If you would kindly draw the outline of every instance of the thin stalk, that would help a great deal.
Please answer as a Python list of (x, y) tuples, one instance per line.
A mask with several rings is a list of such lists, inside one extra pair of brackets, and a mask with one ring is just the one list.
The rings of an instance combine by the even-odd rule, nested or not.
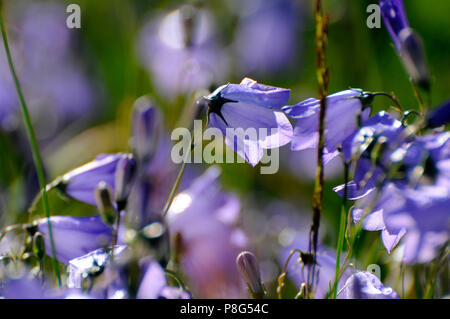
[(413, 90), (415, 96), (418, 101), (419, 106), (421, 114), (425, 114), (425, 108), (423, 100), (417, 87), (412, 80), (411, 82)]
[(346, 205), (347, 199), (348, 193), (347, 195), (348, 190), (347, 188), (349, 167), (348, 163), (344, 163), (344, 192), (343, 201), (341, 209), (340, 224), (339, 230), (337, 247), (336, 256), (336, 263), (335, 278), (333, 292), (333, 299), (336, 299), (337, 295), (338, 283), (340, 275), (340, 258), (341, 254), (344, 244), (345, 235), (347, 222), (347, 216)]
[(312, 286), (314, 282), (316, 260), (316, 256), (323, 198), (324, 183), (323, 162), (323, 158), (325, 143), (325, 132), (326, 98), (328, 90), (329, 76), (329, 69), (326, 63), (325, 52), (327, 41), (327, 27), (328, 15), (323, 16), (321, 0), (315, 0), (314, 5), (314, 9), (316, 29), (316, 37), (315, 41), (316, 47), (316, 64), (318, 84), (318, 97), (320, 101), (319, 124), (319, 136), (317, 156), (317, 168), (314, 188), (312, 210), (313, 208), (313, 220), (310, 232), (309, 253), (313, 255), (313, 265), (309, 268), (308, 273), (306, 289), (306, 294), (310, 297), (313, 291)]
[(3, 2), (0, 0), (0, 25), (3, 42), (10, 70), (20, 102), (26, 129), (30, 142), (32, 152), (41, 189), (42, 189), (43, 209), (47, 218), (47, 222), (52, 255), (55, 273), (58, 281), (58, 285), (61, 286), (61, 281), (58, 263), (56, 257), (56, 253), (51, 224), (50, 219), (50, 209), (46, 189), (46, 185), (43, 167), (38, 145), (33, 126), (23, 94), (19, 80), (15, 70), (9, 46), (3, 13)]
[[(185, 160), (184, 160), (174, 184), (172, 188), (166, 203), (163, 210), (162, 215), (163, 219), (165, 217), (172, 203), (179, 186), (185, 170), (187, 161)], [(190, 152), (187, 153), (190, 154)]]

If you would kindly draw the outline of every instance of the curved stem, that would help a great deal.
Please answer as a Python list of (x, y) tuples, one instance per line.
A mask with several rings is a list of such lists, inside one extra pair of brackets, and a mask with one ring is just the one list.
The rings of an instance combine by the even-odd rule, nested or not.
[(3, 14), (3, 2), (0, 2), (0, 25), (3, 42), (10, 70), (15, 86), (19, 98), (25, 124), (25, 125), (30, 142), (39, 182), (42, 190), (43, 206), (44, 211), (47, 218), (47, 222), (52, 255), (55, 273), (58, 281), (58, 285), (61, 286), (61, 281), (60, 274), (56, 257), (56, 253), (50, 219), (50, 209), (46, 189), (46, 184), (44, 174), (43, 166), (36, 137), (35, 134), (34, 129), (22, 91), (18, 77), (16, 73), (9, 46)]

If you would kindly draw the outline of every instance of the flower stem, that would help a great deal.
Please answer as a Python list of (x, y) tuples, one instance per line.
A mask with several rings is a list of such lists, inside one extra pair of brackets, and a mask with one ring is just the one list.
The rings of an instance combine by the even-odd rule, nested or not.
[(338, 283), (340, 275), (340, 258), (344, 243), (344, 239), (346, 230), (347, 220), (347, 212), (346, 208), (347, 196), (348, 189), (347, 188), (348, 178), (349, 164), (344, 162), (344, 192), (343, 201), (341, 209), (340, 223), (339, 230), (337, 247), (336, 254), (336, 263), (335, 278), (333, 292), (333, 299), (336, 299), (337, 295)]
[(51, 249), (55, 273), (58, 281), (58, 285), (61, 286), (61, 281), (58, 263), (56, 257), (56, 253), (50, 219), (50, 209), (46, 189), (46, 184), (44, 174), (43, 166), (36, 137), (33, 126), (23, 94), (19, 80), (15, 70), (9, 46), (3, 13), (3, 2), (0, 0), (0, 25), (3, 42), (10, 70), (20, 102), (26, 129), (30, 142), (32, 152), (41, 189), (42, 189), (43, 209), (47, 218), (47, 222), (49, 233), (49, 237), (51, 245)]
[[(167, 201), (165, 205), (162, 214), (163, 219), (166, 215), (172, 203), (179, 186), (184, 173), (187, 161), (185, 160), (184, 160), (180, 169), (178, 175), (172, 188)], [(187, 153), (190, 154), (190, 152)]]
[(323, 16), (321, 0), (315, 0), (314, 5), (314, 9), (316, 28), (316, 64), (319, 96), (320, 102), (319, 125), (319, 137), (317, 157), (317, 167), (313, 198), (313, 220), (310, 232), (309, 253), (312, 254), (314, 259), (312, 267), (309, 267), (306, 289), (306, 295), (311, 296), (313, 290), (312, 287), (314, 280), (316, 260), (316, 256), (318, 241), (318, 237), (322, 208), (324, 184), (323, 162), (323, 158), (325, 143), (325, 130), (326, 98), (328, 89), (329, 77), (329, 69), (326, 63), (325, 52), (327, 41), (327, 27), (328, 15)]

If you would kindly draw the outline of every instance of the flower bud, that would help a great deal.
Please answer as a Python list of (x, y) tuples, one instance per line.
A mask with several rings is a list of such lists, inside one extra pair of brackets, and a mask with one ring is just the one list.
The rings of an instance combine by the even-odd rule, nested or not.
[(255, 299), (261, 299), (265, 293), (263, 285), (261, 281), (260, 275), (260, 271), (258, 263), (255, 255), (248, 251), (244, 251), (239, 254), (236, 260), (237, 267), (243, 279), (246, 283), (248, 287), (251, 296)]
[(162, 127), (162, 120), (158, 109), (152, 105), (152, 103), (149, 98), (144, 96), (136, 100), (134, 104), (133, 119), (132, 144), (133, 152), (140, 163), (144, 163), (150, 160), (155, 153), (161, 133)]
[(115, 200), (117, 204), (117, 208), (119, 212), (123, 210), (126, 206), (128, 197), (131, 191), (136, 171), (136, 163), (132, 155), (129, 155), (120, 159), (117, 165), (115, 173)]
[(409, 28), (404, 28), (399, 34), (399, 40), (401, 45), (399, 52), (400, 56), (405, 68), (410, 76), (413, 82), (421, 87), (426, 90), (429, 90), (430, 86), (430, 77), (426, 61), (423, 43), (421, 38), (413, 29)]
[(117, 213), (112, 201), (112, 192), (110, 187), (104, 182), (100, 182), (97, 187), (95, 191), (95, 197), (97, 204), (98, 209), (103, 221), (108, 225), (112, 226), (116, 219)]
[(42, 259), (45, 254), (45, 240), (43, 234), (39, 232), (36, 232), (33, 237), (33, 251), (36, 256), (40, 259)]

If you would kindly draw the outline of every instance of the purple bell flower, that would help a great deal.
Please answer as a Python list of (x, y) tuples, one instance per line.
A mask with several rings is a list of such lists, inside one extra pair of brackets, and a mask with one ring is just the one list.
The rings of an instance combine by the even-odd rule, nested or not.
[(378, 278), (374, 275), (368, 272), (358, 272), (354, 274), (347, 280), (343, 289), (339, 296), (340, 299), (400, 299), (397, 293), (390, 287), (385, 287)]
[(228, 71), (229, 60), (225, 48), (219, 44), (214, 18), (208, 10), (196, 8), (190, 5), (185, 5), (162, 16), (155, 17), (144, 26), (139, 37), (139, 50), (142, 63), (152, 73), (152, 78), (159, 92), (168, 98), (173, 99), (179, 94), (187, 94), (201, 88), (207, 88), (213, 83), (220, 83), (225, 77)]
[(246, 297), (245, 287), (236, 268), (236, 258), (240, 252), (246, 248), (247, 240), (245, 235), (235, 224), (239, 216), (240, 208), (240, 202), (235, 196), (221, 191), (217, 180), (221, 170), (214, 166), (207, 170), (204, 174), (194, 181), (190, 187), (176, 196), (167, 215), (167, 221), (172, 239), (174, 249), (179, 256), (181, 266), (187, 278), (190, 289), (197, 298), (242, 298)]
[[(112, 230), (108, 225), (104, 224), (99, 216), (90, 217), (51, 216), (50, 220), (52, 227), (53, 237), (55, 245), (56, 257), (59, 261), (66, 264), (72, 259), (83, 255), (97, 249), (109, 246), (111, 241), (111, 234)], [(47, 254), (51, 256), (51, 247), (48, 232), (47, 219), (45, 218), (37, 222), (38, 231), (43, 233), (45, 241), (45, 249)]]
[[(229, 84), (221, 86), (212, 93), (204, 98), (208, 105), (208, 120), (211, 127), (218, 128), (225, 137), (225, 143), (249, 163), (254, 166), (259, 162), (263, 155), (263, 149), (277, 148), (290, 142), (292, 137), (292, 126), (285, 114), (280, 111), (271, 109), (285, 106), (289, 98), (290, 90), (260, 84), (253, 80), (245, 77), (240, 84)], [(230, 136), (231, 132), (227, 133), (228, 128), (236, 130), (236, 136)], [(237, 130), (242, 130), (241, 135)]]
[[(316, 257), (315, 277), (314, 290), (313, 294), (315, 299), (324, 299), (334, 282), (336, 265), (336, 252), (333, 250), (323, 246), (319, 245)], [(311, 264), (297, 263), (298, 258), (292, 258), (287, 269), (287, 273), (298, 289), (302, 284), (307, 282), (308, 270), (313, 268)], [(281, 250), (279, 257), (280, 265), (283, 265), (286, 261), (290, 253), (294, 249), (299, 249), (304, 252), (308, 251), (309, 236), (307, 231), (302, 233), (297, 233), (291, 244)], [(342, 289), (345, 282), (350, 275), (350, 270), (345, 270), (340, 279), (338, 285), (338, 289)], [(342, 263), (343, 258), (341, 258)]]
[(372, 211), (367, 212), (366, 207), (371, 202), (373, 194), (358, 201), (353, 212), (354, 223), (363, 220), (363, 228), (370, 231), (376, 231), (381, 230), (382, 240), (384, 245), (389, 253), (402, 241), (403, 251), (402, 258), (405, 263), (423, 263), (431, 261), (436, 255), (439, 248), (449, 239), (450, 229), (448, 214), (448, 207), (450, 200), (448, 187), (436, 186), (423, 186), (418, 189), (400, 188), (391, 183), (384, 187)]
[(95, 189), (100, 182), (105, 182), (115, 192), (115, 174), (117, 165), (120, 160), (126, 158), (130, 158), (130, 154), (120, 153), (115, 154), (104, 154), (97, 156), (94, 160), (67, 173), (62, 176), (62, 187), (65, 193), (78, 200), (92, 205), (96, 205), (95, 194)]
[(236, 32), (235, 40), (233, 46), (237, 56), (238, 69), (243, 71), (248, 74), (270, 74), (281, 70), (285, 70), (288, 66), (292, 67), (292, 63), (299, 59), (299, 50), (301, 41), (298, 41), (298, 35), (302, 18), (299, 6), (294, 2), (287, 0), (277, 0), (268, 2), (254, 1), (239, 2), (235, 12), (241, 16)]
[(180, 288), (168, 286), (166, 275), (163, 269), (160, 264), (154, 261), (149, 261), (144, 268), (143, 276), (138, 289), (137, 296), (138, 299), (190, 299), (190, 294)]
[(409, 28), (409, 25), (404, 7), (402, 0), (380, 0), (379, 4), (384, 22), (398, 51), (402, 47), (399, 37), (400, 32), (406, 28)]
[(86, 254), (73, 259), (69, 261), (69, 270), (68, 287), (76, 291), (84, 291), (94, 298), (101, 299), (105, 298), (110, 299), (123, 299), (128, 297), (126, 279), (123, 273), (121, 273), (121, 267), (127, 260), (129, 253), (128, 247), (124, 245), (118, 245), (114, 247), (114, 264), (111, 263), (111, 252), (107, 251), (103, 248), (97, 249)]
[[(357, 129), (359, 120), (363, 120), (367, 118), (369, 108), (363, 111), (363, 104), (364, 92), (357, 90), (346, 90), (327, 96), (327, 104), (325, 138), (324, 162), (326, 163), (333, 158), (338, 155), (338, 149), (346, 138), (352, 134)], [(289, 115), (297, 121), (294, 127), (291, 149), (295, 151), (308, 149), (317, 147), (319, 136), (318, 128), (319, 124), (320, 101), (314, 98), (310, 98), (295, 105), (283, 107), (283, 110)]]
[(430, 113), (427, 117), (427, 127), (431, 128), (435, 128), (439, 127), (448, 123), (450, 123), (450, 100), (444, 103)]
[[(360, 129), (355, 131), (342, 142), (342, 149), (345, 161), (349, 162), (352, 159), (357, 158), (353, 182), (349, 181), (347, 192), (349, 199), (355, 199), (360, 198), (366, 195), (380, 182), (380, 178), (384, 178), (384, 172), (383, 167), (388, 167), (390, 164), (390, 156), (395, 148), (402, 145), (403, 137), (402, 133), (404, 128), (401, 122), (395, 119), (386, 112), (382, 111), (363, 122)], [(382, 154), (377, 156), (376, 164), (373, 160), (371, 153), (377, 143), (381, 143), (385, 145), (380, 151)], [(333, 188), (337, 193), (342, 196), (344, 191), (344, 184)]]
[(383, 20), (396, 47), (398, 53), (406, 69), (413, 81), (428, 90), (430, 83), (429, 74), (426, 62), (424, 50), (422, 41), (419, 35), (412, 30), (409, 26), (402, 0), (380, 0), (380, 7)]

